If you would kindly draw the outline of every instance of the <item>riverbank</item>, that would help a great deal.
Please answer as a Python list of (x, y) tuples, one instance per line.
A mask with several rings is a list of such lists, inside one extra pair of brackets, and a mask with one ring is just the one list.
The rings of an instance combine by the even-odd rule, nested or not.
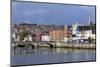
[[(53, 48), (71, 48), (84, 49), (96, 49), (96, 44), (89, 44), (81, 43), (83, 44), (77, 43), (78, 44), (74, 43), (69, 43), (61, 42), (58, 42), (54, 43), (49, 43), (52, 44)], [(49, 47), (51, 46), (43, 43), (42, 44), (40, 43), (38, 43), (37, 47)]]
[[(95, 44), (69, 44), (71, 45), (67, 44), (65, 45), (57, 45), (52, 47), (55, 48), (70, 48), (83, 49), (96, 49), (96, 48)], [(49, 47), (49, 45), (39, 45), (36, 47)]]
[[(13, 44), (13, 47), (16, 47), (18, 44), (18, 47), (22, 46), (20, 47), (31, 47), (31, 46), (35, 48), (41, 47), (45, 47), (56, 48), (71, 48), (84, 49), (96, 49), (96, 44), (89, 44), (81, 43), (83, 44), (77, 43), (78, 44), (74, 43), (70, 43), (60, 42), (43, 42), (33, 43), (29, 43), (23, 42), (25, 43), (19, 43)], [(21, 46), (19, 46), (19, 45), (20, 45)]]

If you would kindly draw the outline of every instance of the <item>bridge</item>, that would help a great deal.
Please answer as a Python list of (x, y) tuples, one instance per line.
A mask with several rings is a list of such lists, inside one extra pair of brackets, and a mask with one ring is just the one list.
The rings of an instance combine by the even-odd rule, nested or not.
[(13, 47), (15, 48), (13, 49), (20, 48), (28, 47), (32, 49), (36, 48), (40, 46), (49, 46), (50, 48), (54, 48), (56, 44), (55, 42), (14, 42), (12, 46)]
[(56, 46), (56, 42), (40, 42), (39, 41), (38, 46), (49, 46), (51, 48), (55, 48)]
[(86, 43), (82, 44), (78, 44), (72, 43), (71, 44), (63, 42), (52, 42), (47, 41), (43, 42), (15, 42), (14, 45), (11, 46), (14, 47), (15, 50), (18, 46), (19, 47), (21, 48), (28, 47), (32, 49), (34, 49), (40, 47), (48, 47), (52, 48), (59, 47), (63, 47), (66, 48), (64, 47), (69, 48), (77, 48), (84, 49), (82, 48), (87, 49), (87, 48), (90, 49), (95, 49), (96, 47), (96, 45), (94, 44), (84, 44)]

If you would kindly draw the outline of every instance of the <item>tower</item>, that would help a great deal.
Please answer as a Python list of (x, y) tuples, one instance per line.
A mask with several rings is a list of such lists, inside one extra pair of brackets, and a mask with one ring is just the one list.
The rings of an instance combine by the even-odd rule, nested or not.
[(92, 22), (91, 18), (93, 17), (89, 16), (88, 20), (88, 24), (89, 26)]
[(64, 27), (65, 30), (69, 29), (68, 28), (67, 23)]
[(72, 25), (72, 34), (74, 34), (75, 35), (77, 31), (77, 28), (79, 25), (78, 21), (77, 23)]
[(64, 37), (66, 37), (68, 36), (68, 26), (67, 23), (64, 27), (64, 33), (63, 31)]

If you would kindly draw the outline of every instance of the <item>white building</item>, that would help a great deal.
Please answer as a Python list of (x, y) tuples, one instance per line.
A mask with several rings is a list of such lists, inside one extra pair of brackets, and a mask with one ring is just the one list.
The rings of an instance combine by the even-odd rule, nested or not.
[(13, 32), (12, 34), (12, 38), (14, 42), (19, 42), (20, 41), (20, 37), (17, 35), (15, 35), (17, 34)]
[(42, 37), (42, 41), (50, 41), (51, 40), (50, 36), (46, 35), (43, 35)]
[(90, 37), (94, 39), (95, 39), (95, 34), (92, 33), (92, 30), (87, 29), (89, 30), (80, 31), (77, 33), (76, 34), (76, 39), (88, 39)]
[[(89, 15), (89, 22), (88, 20), (89, 25), (81, 25), (77, 23), (72, 25), (72, 35), (74, 35), (74, 37), (72, 37), (72, 40), (83, 39), (88, 39), (90, 37), (94, 39), (95, 39), (95, 35), (96, 37), (95, 32), (95, 23), (94, 26), (91, 26), (90, 23), (91, 21), (92, 23), (91, 18)], [(93, 32), (94, 30), (94, 34)], [(77, 29), (78, 29), (78, 30), (77, 31)]]
[(28, 41), (31, 41), (32, 43), (32, 36), (30, 34), (28, 37)]

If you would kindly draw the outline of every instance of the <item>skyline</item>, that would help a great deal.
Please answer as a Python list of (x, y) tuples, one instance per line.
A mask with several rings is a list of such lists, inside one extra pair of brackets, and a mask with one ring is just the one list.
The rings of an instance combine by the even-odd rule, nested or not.
[(95, 23), (95, 6), (83, 6), (66, 4), (66, 5), (61, 4), (45, 3), (28, 2), (17, 2), (13, 1), (12, 4), (12, 24), (18, 24), (22, 22), (24, 23), (35, 24), (33, 23), (40, 24), (50, 24), (48, 25), (53, 24), (62, 25), (69, 24), (73, 24), (77, 22), (81, 24), (88, 24), (89, 18), (89, 16), (93, 17), (90, 19), (94, 22), (92, 23)]

